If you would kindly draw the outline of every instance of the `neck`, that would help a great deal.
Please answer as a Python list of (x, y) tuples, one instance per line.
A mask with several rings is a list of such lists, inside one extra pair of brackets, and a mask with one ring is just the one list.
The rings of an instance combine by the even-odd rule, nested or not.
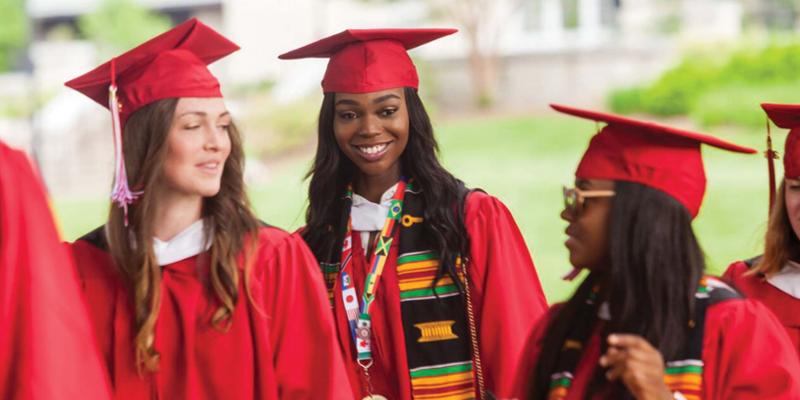
[(354, 188), (355, 192), (373, 203), (379, 203), (383, 194), (400, 179), (400, 169), (397, 164), (395, 167), (391, 168), (384, 173), (377, 175), (366, 175), (362, 173), (359, 173), (354, 182)]
[(165, 191), (158, 196), (156, 209), (155, 213), (156, 217), (154, 224), (154, 236), (160, 240), (164, 241), (168, 241), (191, 225), (202, 217), (202, 196), (189, 196), (171, 191)]

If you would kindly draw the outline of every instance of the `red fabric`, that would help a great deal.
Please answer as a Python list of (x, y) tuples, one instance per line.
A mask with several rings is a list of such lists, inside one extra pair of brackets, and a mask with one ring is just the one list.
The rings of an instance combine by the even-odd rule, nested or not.
[[(735, 299), (721, 302), (707, 309), (703, 349), (703, 400), (721, 400), (800, 399), (800, 362), (789, 340), (774, 315), (759, 302), (748, 299)], [(600, 345), (599, 330), (595, 330), (575, 371), (575, 378), (566, 400), (584, 399), (587, 384), (593, 375), (600, 356)], [(530, 338), (520, 365), (516, 372), (516, 383), (528, 391), (542, 339), (551, 318), (561, 305), (556, 305), (539, 323)], [(609, 397), (602, 394), (595, 394), (590, 398), (597, 400)]]
[(771, 310), (786, 330), (791, 342), (800, 357), (800, 313), (796, 312), (800, 309), (800, 299), (795, 298), (777, 288), (768, 282), (760, 275), (744, 275), (749, 269), (744, 262), (740, 261), (730, 265), (723, 276), (747, 297), (760, 301)]
[(783, 160), (785, 177), (793, 179), (800, 178), (800, 128), (800, 104), (784, 104), (762, 103), (762, 107), (772, 121), (779, 127), (790, 130), (785, 142)]
[(121, 105), (120, 115), (123, 126), (130, 115), (140, 108), (152, 102), (168, 98), (193, 97), (222, 97), (219, 83), (206, 66), (239, 49), (237, 45), (199, 21), (193, 18), (151, 39), (146, 42), (85, 74), (67, 82), (66, 86), (75, 89), (105, 107), (109, 106), (109, 87), (112, 81), (112, 60), (115, 64), (118, 95)]
[(323, 92), (366, 93), (401, 87), (409, 87), (418, 88), (419, 81), (416, 69), (406, 51), (441, 37), (457, 32), (457, 29), (349, 29), (278, 56), (283, 59), (293, 59), (315, 57), (330, 58), (322, 84)]
[(575, 116), (608, 123), (604, 128), (593, 137), (575, 173), (577, 178), (588, 179), (604, 179), (636, 182), (662, 191), (674, 198), (684, 205), (694, 218), (698, 213), (705, 193), (706, 181), (700, 148), (700, 144), (706, 144), (730, 151), (755, 154), (756, 150), (736, 145), (708, 135), (674, 128), (650, 122), (637, 120), (616, 115), (551, 104), (552, 109)]
[[(466, 225), (471, 244), (470, 287), (479, 335), (479, 343), (486, 386), (500, 398), (522, 396), (513, 385), (514, 371), (526, 339), (537, 321), (546, 312), (546, 303), (537, 274), (526, 245), (509, 211), (499, 200), (483, 193), (473, 192), (466, 201)], [(396, 272), (397, 246), (392, 246), (378, 287), (375, 301), (370, 309), (373, 334), (372, 348), (374, 364), (370, 371), (374, 392), (394, 400), (411, 400), (411, 387), (401, 315), (398, 281)], [(354, 395), (360, 399), (366, 395), (360, 366), (356, 362), (347, 319), (337, 279), (334, 295), (336, 320), (339, 337)], [(353, 235), (353, 277), (357, 293), (362, 293), (364, 281), (369, 270), (360, 242), (360, 235)]]
[(93, 341), (87, 313), (81, 296), (73, 263), (61, 245), (50, 212), (42, 184), (24, 154), (11, 149), (0, 141), (0, 322), (0, 399), (109, 399), (107, 378), (102, 368), (99, 353)]
[(116, 399), (140, 399), (155, 395), (162, 399), (349, 399), (350, 395), (324, 288), (315, 259), (300, 238), (274, 228), (261, 228), (258, 254), (253, 268), (252, 295), (257, 307), (248, 300), (240, 279), (240, 293), (229, 332), (222, 333), (208, 324), (217, 307), (205, 281), (209, 253), (205, 253), (163, 267), (162, 303), (155, 332), (155, 349), (160, 352), (160, 372), (139, 377), (133, 360), (132, 309), (127, 291), (123, 289), (108, 253), (81, 239), (71, 245), (89, 304), (93, 325), (110, 374)]

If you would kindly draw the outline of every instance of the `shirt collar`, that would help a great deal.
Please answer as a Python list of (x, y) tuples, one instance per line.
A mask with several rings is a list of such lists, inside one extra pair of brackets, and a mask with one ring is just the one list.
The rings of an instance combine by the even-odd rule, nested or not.
[(153, 249), (159, 266), (163, 266), (195, 256), (208, 250), (211, 245), (211, 237), (207, 238), (204, 237), (204, 220), (200, 219), (192, 224), (168, 241), (163, 241), (157, 238), (153, 237)]
[(800, 264), (789, 260), (786, 265), (777, 273), (768, 278), (767, 281), (772, 285), (783, 292), (795, 298), (800, 299)]
[(379, 231), (382, 229), (389, 211), (391, 201), (397, 190), (397, 183), (384, 192), (380, 200), (380, 204), (374, 203), (363, 197), (353, 192), (352, 200), (351, 215), (352, 230), (356, 231)]

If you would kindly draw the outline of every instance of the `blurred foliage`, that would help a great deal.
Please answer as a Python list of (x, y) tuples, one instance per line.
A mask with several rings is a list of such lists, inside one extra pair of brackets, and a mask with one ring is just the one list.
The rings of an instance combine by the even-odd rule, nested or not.
[(693, 120), (704, 126), (712, 126), (729, 125), (759, 128), (765, 125), (766, 117), (760, 106), (761, 102), (790, 103), (800, 103), (800, 79), (792, 82), (771, 84), (759, 84), (737, 83), (722, 86), (706, 93), (699, 97), (695, 106), (690, 114)]
[(758, 126), (763, 125), (763, 114), (757, 105), (764, 101), (787, 102), (800, 102), (800, 96), (797, 90), (800, 86), (797, 73), (800, 69), (800, 37), (789, 41), (773, 39), (767, 46), (745, 46), (731, 51), (720, 58), (719, 50), (687, 55), (679, 64), (665, 72), (652, 83), (615, 90), (609, 95), (608, 102), (612, 110), (621, 113), (645, 113), (662, 116), (690, 115), (705, 126), (724, 124)]
[(42, 108), (58, 94), (58, 88), (40, 89), (36, 91), (36, 96), (22, 95), (7, 95), (0, 93), (0, 117), (15, 119), (20, 119), (29, 117)]
[(80, 17), (78, 24), (82, 34), (99, 45), (103, 58), (129, 49), (172, 27), (172, 23), (168, 17), (149, 10), (133, 0), (102, 0), (100, 6), (93, 12)]
[(235, 85), (230, 89), (226, 91), (228, 94), (239, 97), (251, 96), (270, 92), (276, 83), (274, 79), (263, 79), (258, 81)]
[(67, 23), (59, 23), (45, 32), (45, 40), (50, 41), (69, 41), (74, 40), (78, 37), (78, 33), (73, 26)]
[(578, 27), (579, 23), (579, 5), (577, 0), (562, 0), (563, 18), (563, 24), (564, 28), (570, 29), (574, 29)]
[(260, 159), (273, 158), (284, 153), (303, 147), (315, 138), (317, 126), (317, 119), (322, 98), (307, 98), (286, 103), (275, 103), (267, 92), (263, 92), (240, 98), (247, 108), (243, 114), (243, 119), (237, 122), (241, 127), (245, 138), (246, 150), (249, 155)]
[(17, 57), (24, 48), (28, 37), (28, 20), (25, 14), (24, 0), (0, 0), (0, 15), (2, 15), (2, 20), (0, 23), (0, 72), (7, 71), (13, 68)]

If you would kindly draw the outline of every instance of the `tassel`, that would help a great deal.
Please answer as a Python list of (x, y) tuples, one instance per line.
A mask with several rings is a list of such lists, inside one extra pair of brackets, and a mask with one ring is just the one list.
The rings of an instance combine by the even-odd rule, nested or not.
[(115, 59), (111, 59), (111, 83), (109, 87), (109, 106), (112, 116), (112, 126), (114, 137), (115, 159), (115, 165), (114, 184), (111, 195), (112, 202), (124, 210), (124, 225), (128, 227), (128, 205), (134, 203), (139, 196), (143, 193), (142, 191), (134, 192), (130, 190), (126, 173), (124, 157), (122, 149), (122, 138), (119, 113), (120, 107), (117, 96), (116, 76), (115, 65)]
[(769, 186), (769, 207), (768, 216), (771, 211), (775, 200), (776, 186), (776, 182), (774, 160), (779, 158), (778, 152), (773, 150), (772, 143), (769, 118), (767, 117), (766, 123), (767, 137), (767, 149), (765, 152), (765, 156), (767, 160), (768, 164)]
[(562, 277), (562, 280), (570, 282), (571, 281), (575, 279), (580, 273), (582, 269), (580, 268), (573, 268), (570, 272)]

